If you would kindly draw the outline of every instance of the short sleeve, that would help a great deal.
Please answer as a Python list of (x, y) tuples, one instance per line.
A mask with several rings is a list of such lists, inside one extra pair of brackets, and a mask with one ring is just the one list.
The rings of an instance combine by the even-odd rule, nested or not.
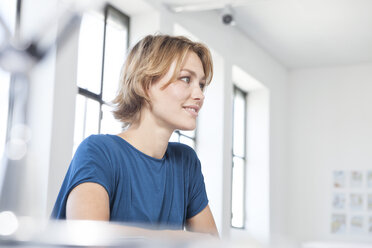
[(82, 183), (89, 182), (97, 183), (104, 187), (108, 193), (110, 200), (112, 199), (114, 187), (114, 171), (111, 164), (104, 147), (100, 140), (95, 138), (95, 136), (90, 136), (80, 144), (74, 156), (64, 180), (52, 213), (52, 218), (62, 219), (65, 218), (67, 198), (70, 192), (77, 186)]
[(70, 184), (72, 188), (84, 182), (94, 182), (102, 185), (106, 190), (110, 196), (112, 196), (113, 186), (112, 184), (114, 176), (113, 175), (113, 169), (104, 148), (99, 140), (95, 140), (92, 135), (87, 141), (80, 146), (75, 155), (71, 163)]
[(208, 204), (208, 200), (205, 187), (204, 178), (201, 169), (201, 165), (199, 160), (196, 156), (194, 165), (190, 168), (190, 174), (189, 181), (190, 179), (189, 190), (189, 197), (188, 202), (186, 219), (188, 219), (196, 215), (204, 209)]

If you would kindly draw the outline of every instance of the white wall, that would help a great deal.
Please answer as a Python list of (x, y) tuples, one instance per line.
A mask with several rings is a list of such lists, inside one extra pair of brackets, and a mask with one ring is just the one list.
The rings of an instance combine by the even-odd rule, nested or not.
[(330, 222), (332, 195), (332, 170), (364, 170), (372, 168), (372, 113), (371, 109), (372, 103), (372, 64), (352, 66), (295, 70), (289, 74), (290, 90), (290, 111), (289, 134), (290, 166), (288, 170), (290, 177), (290, 184), (288, 212), (288, 219), (290, 226), (290, 231), (299, 241), (326, 240), (372, 241), (372, 234), (356, 235), (330, 235)]
[(232, 234), (232, 238), (240, 238), (246, 236), (247, 232), (254, 238), (263, 243), (267, 243), (270, 238), (270, 154), (270, 138), (269, 134), (270, 126), (269, 118), (270, 112), (270, 93), (267, 88), (237, 66), (233, 66), (233, 81), (236, 86), (247, 93), (247, 106), (246, 130), (247, 134), (246, 151), (246, 177), (245, 212), (246, 216), (245, 223), (245, 230), (233, 229)]
[(269, 107), (270, 102), (269, 99), (270, 95), (267, 89), (263, 88), (248, 92), (247, 125), (247, 135), (248, 139), (247, 146), (247, 170), (246, 174), (247, 182), (246, 204), (247, 218), (247, 230), (258, 239), (264, 242), (268, 242), (270, 238), (270, 216), (270, 198), (271, 194), (270, 189), (270, 177), (269, 122), (269, 116), (270, 112)]
[(50, 146), (49, 155), (50, 153), (48, 180), (48, 185), (46, 215), (49, 215), (53, 207), (63, 179), (71, 160), (72, 154), (73, 141), (76, 97), (78, 90), (76, 85), (77, 77), (77, 63), (79, 32), (79, 28), (77, 27), (69, 38), (69, 42), (65, 46), (58, 47), (56, 55), (56, 60), (54, 80), (54, 85), (52, 108), (52, 127), (50, 141)]

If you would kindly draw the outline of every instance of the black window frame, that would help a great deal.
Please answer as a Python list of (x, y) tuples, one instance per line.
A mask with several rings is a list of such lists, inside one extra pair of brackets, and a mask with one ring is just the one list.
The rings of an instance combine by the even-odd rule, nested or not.
[[(103, 34), (102, 57), (101, 69), (100, 88), (100, 93), (98, 94), (86, 89), (82, 88), (78, 86), (78, 94), (95, 101), (99, 103), (99, 113), (98, 133), (101, 133), (101, 125), (103, 114), (102, 110), (102, 106), (105, 105), (109, 106), (109, 104), (103, 100), (103, 88), (105, 59), (106, 41), (106, 37), (107, 21), (110, 10), (115, 14), (113, 15), (119, 16), (121, 23), (122, 21), (127, 28), (128, 31), (127, 40), (128, 49), (129, 45), (130, 23), (130, 17), (112, 5), (107, 3), (104, 8), (104, 29)], [(85, 125), (84, 128), (85, 131)]]
[[(232, 122), (232, 148), (231, 153), (232, 157), (231, 164), (231, 199), (230, 203), (231, 203), (230, 207), (231, 211), (230, 226), (231, 228), (245, 230), (246, 228), (246, 187), (247, 181), (246, 183), (247, 159), (247, 124), (247, 101), (248, 93), (240, 88), (234, 84), (233, 89), (233, 112), (232, 110), (233, 115)], [(243, 194), (243, 224), (241, 227), (233, 226), (232, 221), (233, 217), (232, 206), (233, 184), (233, 180), (234, 158), (236, 157), (241, 159), (244, 161), (244, 165)], [(244, 154), (245, 155), (241, 156), (234, 154), (234, 120), (235, 108), (234, 104), (235, 96), (237, 92), (241, 93), (243, 95), (245, 104), (244, 105)]]

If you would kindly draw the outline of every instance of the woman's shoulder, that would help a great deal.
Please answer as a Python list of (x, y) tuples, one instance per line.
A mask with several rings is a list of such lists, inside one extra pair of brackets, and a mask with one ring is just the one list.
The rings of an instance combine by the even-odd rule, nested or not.
[(177, 142), (169, 142), (168, 145), (168, 151), (172, 154), (177, 154), (175, 155), (182, 154), (183, 156), (187, 155), (186, 156), (194, 158), (197, 158), (197, 155), (194, 149), (191, 147), (185, 144)]
[(111, 149), (115, 147), (115, 143), (117, 143), (117, 142), (114, 136), (116, 135), (104, 134), (93, 134), (84, 139), (79, 146), (80, 147), (92, 148), (107, 149)]
[(101, 134), (95, 134), (89, 136), (82, 141), (78, 147), (74, 155), (74, 160), (80, 161), (84, 160), (85, 161), (89, 161), (100, 162), (101, 164), (105, 164), (110, 163), (117, 157), (116, 154), (120, 153), (120, 145), (113, 135)]
[[(84, 139), (90, 142), (117, 142), (121, 143), (122, 141), (122, 138), (120, 136), (113, 134), (93, 134)], [(119, 142), (120, 140), (121, 142)]]
[(168, 147), (172, 148), (172, 149), (184, 151), (190, 152), (194, 152), (194, 149), (188, 145), (178, 142), (169, 142), (168, 145)]
[(84, 139), (91, 142), (98, 141), (103, 141), (112, 139), (113, 138), (111, 137), (116, 135), (108, 134), (92, 134), (90, 135), (86, 138)]

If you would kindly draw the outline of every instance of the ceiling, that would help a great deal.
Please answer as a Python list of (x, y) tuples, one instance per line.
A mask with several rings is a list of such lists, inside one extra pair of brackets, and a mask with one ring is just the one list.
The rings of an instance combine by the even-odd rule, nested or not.
[[(210, 3), (212, 7), (217, 3), (240, 3), (233, 8), (237, 26), (230, 27), (239, 29), (259, 46), (265, 50), (278, 61), (289, 68), (295, 68), (329, 66), (346, 65), (372, 62), (372, 0), (244, 0), (237, 1), (183, 0), (161, 0), (165, 3), (179, 4)], [(220, 10), (205, 10), (209, 11), (222, 11)]]

